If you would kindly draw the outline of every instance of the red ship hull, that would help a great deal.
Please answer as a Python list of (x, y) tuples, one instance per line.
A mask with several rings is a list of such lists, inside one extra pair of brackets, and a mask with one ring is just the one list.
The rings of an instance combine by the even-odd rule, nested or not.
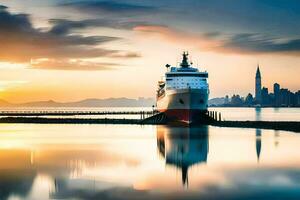
[(158, 110), (161, 112), (165, 113), (169, 120), (170, 119), (172, 121), (179, 121), (190, 124), (201, 120), (205, 111), (201, 110), (193, 109), (168, 109), (166, 110)]

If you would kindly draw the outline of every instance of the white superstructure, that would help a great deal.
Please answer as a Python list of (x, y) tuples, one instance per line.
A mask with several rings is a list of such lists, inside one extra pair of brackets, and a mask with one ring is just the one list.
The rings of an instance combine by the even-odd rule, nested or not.
[(182, 61), (179, 67), (172, 67), (169, 65), (165, 66), (169, 69), (165, 74), (165, 81), (159, 81), (159, 85), (157, 93), (157, 107), (159, 111), (166, 113), (168, 117), (183, 121), (190, 123), (191, 122), (198, 117), (203, 113), (207, 111), (208, 103), (208, 94), (209, 92), (207, 80), (208, 76), (208, 72), (201, 72), (196, 68), (192, 67), (191, 63), (188, 62), (188, 54), (184, 52)]
[(206, 72), (202, 73), (196, 68), (189, 67), (193, 70), (188, 71), (184, 71), (179, 68), (175, 67), (171, 67), (171, 70), (165, 74), (166, 86), (166, 90), (183, 89), (189, 88), (194, 89), (208, 89), (207, 77), (207, 73)]

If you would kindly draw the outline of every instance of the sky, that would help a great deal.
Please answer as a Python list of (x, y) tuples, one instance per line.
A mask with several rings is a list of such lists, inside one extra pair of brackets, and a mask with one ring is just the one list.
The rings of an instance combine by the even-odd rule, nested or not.
[(247, 95), (250, 91), (253, 95), (255, 71), (259, 63), (262, 76), (262, 85), (267, 87), (272, 91), (273, 83), (278, 82), (281, 86), (295, 92), (300, 89), (299, 75), (300, 71), (300, 1), (296, 0), (141, 0), (43, 0), (0, 0), (0, 98), (14, 103), (51, 100), (63, 102), (80, 100), (88, 98), (111, 98), (126, 97), (130, 98), (147, 97), (155, 97), (157, 82), (165, 73), (165, 64), (178, 65), (183, 51), (189, 51), (190, 58), (199, 69), (209, 71), (210, 98), (234, 94)]

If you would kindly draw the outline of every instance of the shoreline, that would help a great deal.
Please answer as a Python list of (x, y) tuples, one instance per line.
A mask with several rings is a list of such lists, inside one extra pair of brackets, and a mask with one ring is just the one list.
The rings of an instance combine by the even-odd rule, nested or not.
[[(146, 121), (138, 119), (110, 119), (106, 118), (102, 119), (95, 119), (73, 118), (52, 118), (30, 117), (5, 117), (0, 119), (0, 123), (13, 123), (36, 124), (125, 124), (130, 125), (128, 124), (137, 125), (160, 125), (167, 124), (169, 123), (162, 122)], [(296, 132), (300, 133), (300, 122), (294, 121), (208, 121), (207, 123), (201, 124), (194, 124), (190, 126), (206, 125), (210, 125), (220, 127), (244, 128), (268, 129), (275, 130), (289, 131)]]

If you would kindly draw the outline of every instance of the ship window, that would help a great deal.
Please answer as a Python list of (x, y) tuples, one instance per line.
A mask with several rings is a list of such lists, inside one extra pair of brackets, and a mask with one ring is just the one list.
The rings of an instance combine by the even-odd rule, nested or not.
[(178, 74), (168, 74), (167, 77), (195, 77), (208, 78), (208, 74), (182, 74), (176, 73)]
[(181, 99), (179, 99), (179, 102), (182, 104), (184, 104), (184, 101)]

